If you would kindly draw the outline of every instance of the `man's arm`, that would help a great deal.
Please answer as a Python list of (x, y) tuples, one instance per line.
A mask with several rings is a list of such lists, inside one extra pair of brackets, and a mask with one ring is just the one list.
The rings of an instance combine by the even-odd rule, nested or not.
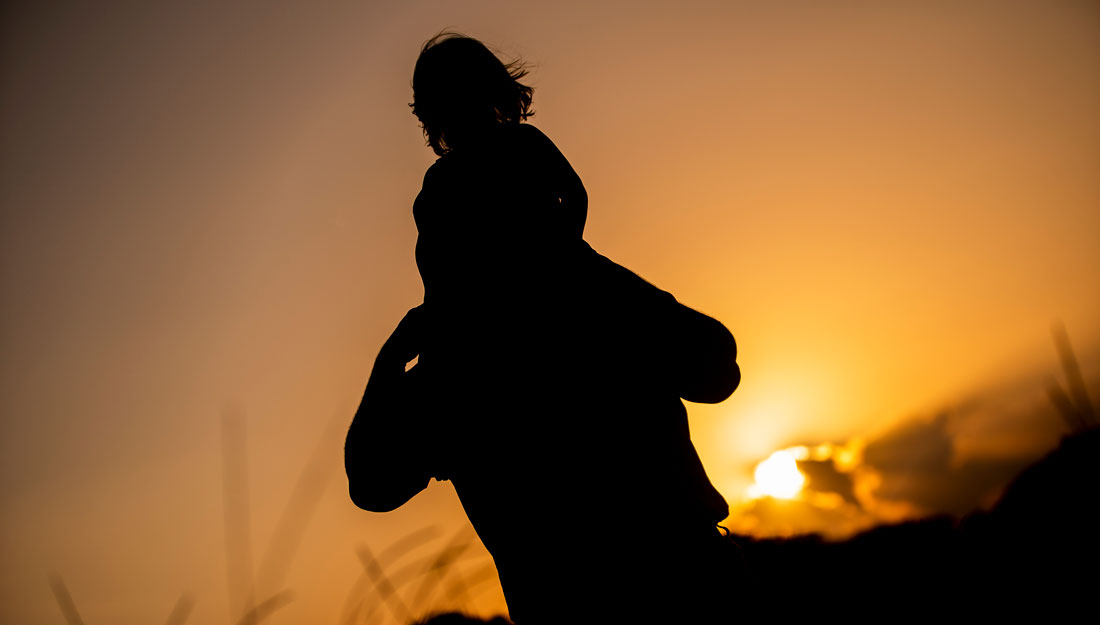
[(671, 312), (672, 321), (671, 346), (673, 371), (677, 377), (676, 383), (681, 397), (689, 401), (701, 403), (719, 403), (729, 397), (739, 385), (741, 377), (739, 366), (736, 362), (737, 349), (734, 337), (721, 322), (677, 302)]
[(594, 267), (604, 276), (596, 282), (601, 285), (601, 296), (610, 300), (622, 316), (617, 324), (646, 354), (642, 359), (661, 380), (667, 380), (681, 398), (697, 403), (718, 403), (729, 397), (739, 385), (741, 378), (740, 369), (736, 362), (737, 350), (734, 337), (722, 323), (679, 302), (669, 293), (660, 289), (629, 270), (593, 251), (589, 251), (596, 259)]
[(378, 512), (386, 512), (399, 507), (427, 486), (430, 476), (423, 461), (426, 451), (416, 437), (418, 432), (423, 436), (417, 366), (406, 373), (405, 366), (418, 354), (420, 308), (414, 308), (406, 315), (382, 348), (375, 362), (360, 405), (349, 429), (345, 446), (345, 465), (351, 499), (361, 509)]

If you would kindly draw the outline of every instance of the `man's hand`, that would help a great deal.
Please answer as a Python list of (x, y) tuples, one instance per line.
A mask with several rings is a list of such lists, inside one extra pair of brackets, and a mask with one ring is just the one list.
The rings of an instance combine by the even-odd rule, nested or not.
[(404, 366), (419, 355), (422, 342), (425, 312), (422, 305), (410, 309), (381, 348), (377, 359), (378, 363), (388, 368), (400, 363), (403, 372)]
[(345, 465), (351, 499), (359, 508), (379, 512), (388, 511), (398, 507), (426, 487), (431, 475), (425, 468), (425, 457), (430, 455), (431, 447), (423, 435), (423, 418), (420, 399), (410, 385), (415, 376), (405, 373), (404, 366), (418, 355), (423, 335), (424, 313), (422, 307), (415, 307), (408, 312), (381, 348), (359, 407), (349, 429), (345, 445)]

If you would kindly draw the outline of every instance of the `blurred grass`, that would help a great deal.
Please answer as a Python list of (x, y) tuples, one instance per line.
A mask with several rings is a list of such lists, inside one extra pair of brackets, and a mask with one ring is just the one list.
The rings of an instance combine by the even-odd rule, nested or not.
[[(292, 592), (282, 586), (327, 485), (336, 473), (326, 443), (340, 433), (345, 424), (340, 414), (330, 420), (296, 480), (257, 568), (253, 570), (246, 417), (243, 407), (229, 403), (221, 414), (221, 451), (223, 514), (228, 598), (231, 612), (230, 624), (239, 625), (260, 625), (294, 600)], [(470, 527), (462, 528), (436, 552), (413, 558), (407, 557), (441, 536), (437, 526), (426, 526), (414, 530), (385, 548), (377, 557), (364, 542), (355, 550), (363, 571), (352, 585), (338, 621), (342, 625), (397, 623), (405, 624), (453, 609), (465, 607), (485, 584), (497, 578), (492, 560), (479, 566), (468, 579), (457, 566), (470, 558), (470, 548), (478, 542)], [(67, 625), (85, 625), (76, 603), (61, 575), (51, 575), (48, 582)], [(186, 625), (196, 600), (184, 592), (172, 608), (166, 620), (168, 625)]]
[[(989, 531), (1005, 525), (1019, 535), (1045, 522), (1013, 501), (984, 516), (976, 515), (960, 522), (944, 517), (877, 527), (842, 542), (829, 542), (814, 534), (785, 539), (757, 539), (742, 535), (728, 535), (748, 562), (750, 573), (746, 588), (732, 589), (781, 602), (783, 583), (800, 568), (832, 573), (830, 584), (849, 584), (859, 579), (895, 602), (929, 584), (943, 595), (929, 600), (960, 599), (954, 590), (970, 572), (978, 575), (973, 583), (1010, 585), (994, 566), (1003, 563), (989, 537), (1006, 542), (1009, 535)], [(238, 406), (227, 406), (221, 415), (222, 485), (228, 596), (234, 625), (259, 625), (293, 601), (291, 590), (281, 587), (328, 482), (335, 473), (324, 443), (342, 429), (342, 419), (332, 418), (294, 484), (258, 568), (253, 572), (245, 411)], [(438, 526), (426, 526), (414, 530), (376, 554), (365, 542), (355, 550), (363, 571), (350, 588), (338, 621), (339, 625), (430, 622), (433, 613), (457, 623), (466, 616), (446, 611), (464, 608), (497, 577), (491, 559), (465, 572), (477, 538), (469, 527), (462, 528), (430, 556), (410, 556), (441, 536)], [(1033, 503), (1044, 493), (1065, 490), (1085, 461), (1090, 494), (1096, 494), (1095, 458), (1100, 457), (1100, 435), (1095, 412), (1065, 328), (1056, 323), (1051, 330), (1067, 385), (1049, 384), (1048, 397), (1071, 430), (1063, 445), (1015, 480), (1007, 498)], [(1069, 562), (1075, 539), (1083, 541), (1085, 557), (1096, 557), (1096, 510), (1075, 511), (1075, 520), (1090, 523), (1075, 530), (1077, 535), (1059, 536)], [(75, 601), (61, 575), (50, 575), (49, 585), (67, 625), (85, 624)], [(1076, 580), (1060, 559), (1048, 560), (1044, 552), (1028, 555), (1046, 570), (1025, 570), (1022, 574), (1035, 576), (1035, 588), (1045, 588), (1039, 575), (1052, 575), (1066, 587)], [(196, 601), (186, 592), (176, 602), (165, 621), (170, 625), (185, 625)], [(823, 602), (844, 594), (843, 590), (820, 582), (810, 595)], [(883, 573), (907, 580), (901, 585), (874, 577)], [(1067, 460), (1078, 464), (1071, 473), (1059, 465)], [(1028, 480), (1045, 471), (1059, 477)], [(1058, 535), (1058, 518), (1049, 526), (1049, 534)]]

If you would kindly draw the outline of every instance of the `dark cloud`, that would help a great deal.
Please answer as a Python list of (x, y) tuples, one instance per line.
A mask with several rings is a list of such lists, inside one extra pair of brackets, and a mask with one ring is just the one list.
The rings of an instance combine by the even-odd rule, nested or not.
[(972, 460), (957, 467), (950, 466), (917, 472), (885, 472), (881, 474), (882, 482), (873, 494), (876, 499), (907, 502), (928, 513), (945, 513), (962, 515), (991, 503), (1002, 488), (1031, 461), (1024, 458)]
[(863, 459), (865, 464), (883, 473), (936, 473), (944, 471), (950, 463), (953, 455), (953, 443), (946, 429), (948, 418), (944, 412), (929, 422), (909, 421), (878, 439), (868, 444), (864, 451)]
[(961, 515), (992, 504), (1006, 484), (1043, 453), (1055, 445), (1063, 427), (1041, 393), (1041, 387), (1035, 385), (1023, 393), (1018, 389), (1002, 389), (959, 402), (954, 409), (942, 412), (930, 420), (909, 420), (868, 444), (864, 450), (862, 464), (876, 472), (882, 480), (872, 493), (875, 500), (908, 503), (929, 514), (942, 513)]
[(845, 502), (858, 506), (860, 505), (854, 494), (854, 485), (851, 474), (838, 471), (832, 459), (827, 460), (802, 460), (797, 462), (798, 467), (807, 479), (804, 488), (811, 491), (833, 493), (840, 495)]

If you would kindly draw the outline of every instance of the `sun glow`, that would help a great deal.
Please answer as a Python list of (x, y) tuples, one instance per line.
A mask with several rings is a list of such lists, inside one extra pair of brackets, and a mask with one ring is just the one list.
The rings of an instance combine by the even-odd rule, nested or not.
[(798, 469), (795, 454), (788, 450), (781, 450), (773, 453), (766, 459), (758, 464), (754, 472), (755, 483), (749, 489), (749, 495), (754, 498), (758, 497), (769, 496), (780, 499), (792, 499), (800, 492), (805, 482), (805, 477)]

